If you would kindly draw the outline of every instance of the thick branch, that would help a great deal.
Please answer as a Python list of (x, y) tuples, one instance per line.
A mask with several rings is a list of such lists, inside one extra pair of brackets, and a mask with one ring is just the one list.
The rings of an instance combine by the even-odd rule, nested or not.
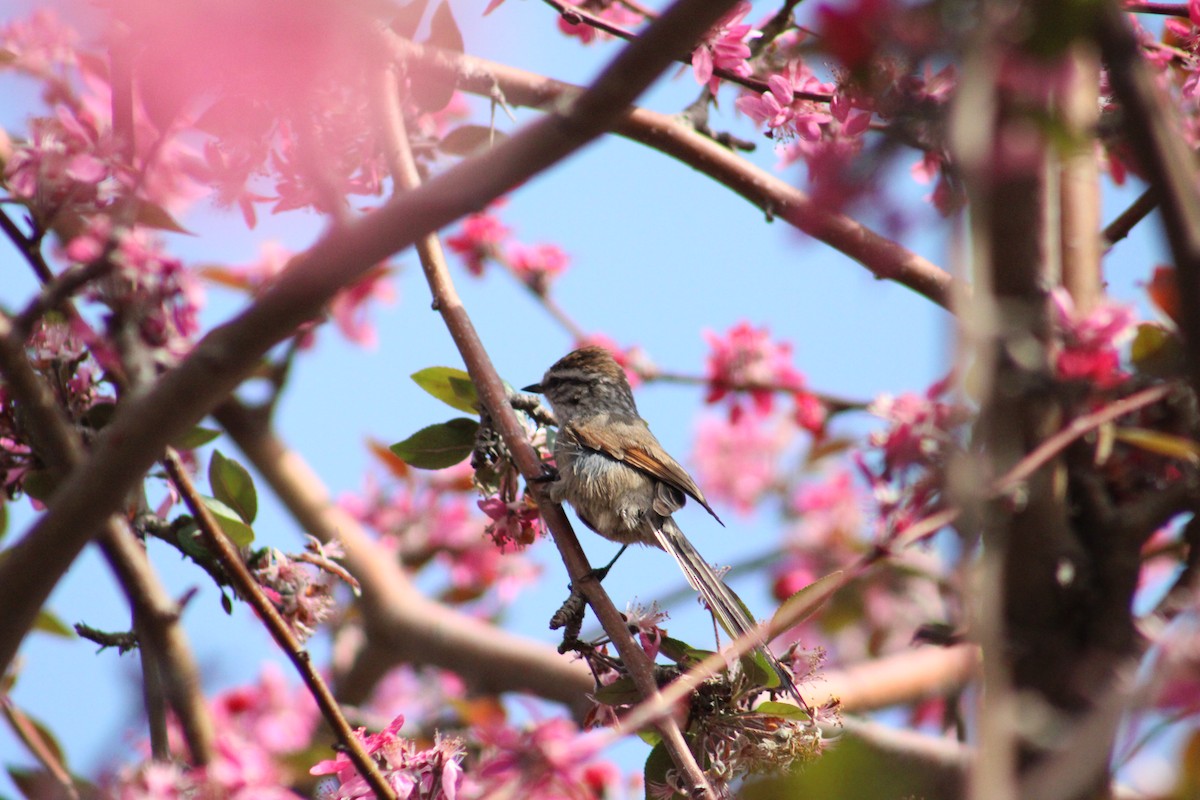
[[(612, 130), (654, 148), (707, 175), (763, 210), (769, 219), (776, 217), (851, 257), (881, 279), (894, 280), (949, 310), (955, 294), (965, 294), (965, 288), (940, 268), (897, 243), (878, 234), (849, 217), (815, 204), (805, 193), (761, 169), (671, 116), (637, 108), (625, 112)], [(390, 44), (397, 59), (415, 61), (435, 75), (455, 80), (460, 90), (491, 97), (499, 93), (507, 103), (552, 110), (564, 100), (577, 96), (581, 88), (500, 64), (415, 43), (393, 36)]]
[(670, 60), (667, 55), (685, 39), (697, 40), (729, 4), (685, 0), (649, 29), (638, 42), (625, 49), (589, 90), (568, 106), (541, 119), (488, 152), (460, 164), (413, 191), (397, 197), (374, 212), (331, 231), (308, 252), (294, 260), (289, 269), (244, 312), (208, 333), (178, 366), (164, 374), (149, 390), (123, 403), (97, 441), (89, 460), (64, 480), (46, 512), (0, 563), (0, 613), (8, 622), (0, 632), (0, 671), (6, 669), (48, 594), (104, 520), (153, 465), (169, 442), (186, 432), (251, 374), (267, 350), (319, 315), (331, 297), (388, 256), (415, 243), (422, 236), (474, 211), (566, 157), (614, 125), (628, 106)]
[[(432, 234), (417, 241), (417, 250), (433, 299), (433, 307), (440, 312), (479, 393), (482, 406), (496, 426), (529, 486), (541, 475), (544, 466), (510, 405), (508, 392), (495, 369), (453, 285), (438, 235)], [(659, 694), (653, 662), (633, 638), (624, 619), (595, 575), (561, 507), (542, 490), (538, 495), (539, 509), (554, 539), (575, 589), (584, 595), (618, 651), (643, 700), (650, 701)], [(378, 95), (385, 141), (385, 152), (398, 191), (410, 191), (420, 186), (420, 176), (407, 138), (395, 74), (387, 68), (381, 77)], [(667, 717), (655, 722), (670, 757), (695, 792), (713, 796), (713, 790), (688, 746), (676, 718)]]

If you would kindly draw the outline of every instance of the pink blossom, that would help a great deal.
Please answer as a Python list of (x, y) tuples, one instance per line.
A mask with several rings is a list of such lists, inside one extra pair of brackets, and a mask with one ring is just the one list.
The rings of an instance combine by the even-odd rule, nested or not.
[(740, 76), (747, 76), (752, 72), (747, 61), (751, 54), (751, 50), (745, 39), (758, 35), (749, 24), (742, 23), (743, 18), (751, 11), (751, 3), (742, 0), (737, 5), (718, 21), (692, 53), (691, 58), (695, 78), (700, 85), (707, 85), (714, 93), (719, 87), (721, 79), (714, 77), (714, 69), (724, 69)]
[(293, 634), (302, 641), (307, 640), (336, 607), (333, 594), (334, 579), (327, 573), (318, 571), (311, 565), (287, 555), (273, 548), (268, 548), (251, 566), (255, 579), (292, 630)]
[(486, 527), (485, 531), (499, 547), (502, 552), (511, 545), (520, 548), (531, 544), (541, 532), (541, 520), (537, 506), (527, 495), (520, 500), (509, 503), (496, 495), (478, 501), (478, 507), (493, 521)]
[(765, 494), (773, 489), (779, 479), (777, 461), (791, 439), (788, 429), (782, 424), (757, 415), (742, 414), (735, 419), (712, 415), (703, 415), (698, 424), (692, 456), (699, 483), (714, 500), (732, 504), (740, 513), (749, 513)]
[(476, 786), (471, 796), (482, 798), (506, 796), (518, 791), (529, 797), (552, 797), (564, 800), (591, 800), (602, 795), (620, 775), (615, 770), (595, 768), (602, 763), (595, 760), (599, 740), (581, 735), (573, 723), (565, 719), (551, 719), (535, 723), (529, 729), (519, 731), (507, 726), (496, 726), (478, 729), (478, 737), (483, 747), (478, 767), (473, 772)]
[[(582, 0), (577, 6), (615, 27), (630, 30), (634, 29), (644, 21), (644, 17), (639, 13), (629, 8), (619, 0)], [(602, 41), (611, 39), (612, 35), (585, 22), (569, 22), (565, 17), (560, 15), (557, 20), (557, 26), (564, 35), (576, 37), (585, 45), (598, 40)]]
[(1090, 381), (1101, 388), (1111, 387), (1125, 379), (1126, 373), (1120, 369), (1118, 346), (1131, 335), (1135, 319), (1134, 312), (1130, 307), (1106, 302), (1100, 304), (1083, 317), (1076, 312), (1071, 295), (1060, 286), (1051, 292), (1060, 332), (1062, 336), (1062, 346), (1056, 358), (1056, 372), (1061, 379)]
[(353, 284), (338, 292), (330, 306), (330, 314), (338, 328), (347, 339), (367, 348), (374, 348), (378, 342), (378, 337), (375, 327), (367, 320), (368, 304), (372, 300), (389, 304), (395, 301), (396, 292), (390, 280), (391, 270), (384, 265), (373, 269)]
[(755, 329), (745, 321), (730, 329), (724, 338), (710, 330), (703, 333), (711, 348), (707, 361), (706, 376), (710, 386), (705, 401), (714, 404), (729, 396), (731, 400), (730, 417), (738, 417), (743, 412), (739, 397), (743, 393), (748, 394), (752, 401), (752, 407), (759, 414), (769, 413), (773, 405), (773, 396), (776, 391), (797, 391), (803, 388), (804, 378), (792, 365), (792, 346), (785, 342), (772, 342), (767, 328)]
[(485, 212), (470, 215), (464, 219), (460, 233), (446, 237), (446, 244), (450, 250), (462, 256), (470, 272), (477, 276), (482, 275), (485, 261), (500, 256), (500, 246), (512, 232), (494, 216)]
[(515, 244), (509, 247), (507, 259), (517, 276), (538, 294), (545, 294), (550, 282), (565, 271), (569, 262), (567, 254), (555, 244), (541, 244), (530, 247)]
[(289, 684), (279, 666), (269, 661), (263, 668), (257, 683), (228, 690), (216, 696), (211, 702), (214, 727), (228, 735), (236, 734), (241, 740), (251, 742), (271, 755), (279, 756), (300, 751), (307, 747), (320, 719), (319, 712), (310, 692), (303, 686)]
[[(383, 730), (375, 734), (368, 734), (361, 728), (355, 733), (369, 754), (379, 767), (385, 779), (401, 800), (455, 800), (463, 782), (461, 763), (464, 753), (461, 740), (435, 735), (433, 746), (421, 751), (412, 740), (399, 736), (405, 718), (399, 715)], [(374, 793), (346, 754), (340, 751), (335, 758), (319, 762), (309, 770), (312, 775), (335, 775), (339, 784), (330, 796), (339, 800), (376, 797)]]
[(767, 78), (768, 90), (760, 95), (744, 94), (735, 101), (736, 108), (767, 129), (767, 134), (777, 142), (786, 143), (798, 135), (814, 139), (819, 138), (820, 126), (828, 122), (830, 118), (825, 106), (808, 99), (805, 95), (831, 95), (835, 89), (834, 85), (821, 82), (803, 62), (793, 60), (782, 71)]
[(643, 649), (651, 660), (657, 657), (663, 638), (667, 632), (660, 626), (670, 616), (654, 602), (648, 608), (642, 606), (635, 601), (631, 601), (627, 606), (625, 616), (626, 622), (631, 631), (635, 632)]
[(74, 30), (62, 24), (53, 10), (37, 9), (29, 17), (11, 20), (0, 28), (0, 48), (8, 53), (10, 60), (7, 65), (37, 77), (52, 78), (63, 68), (76, 66), (77, 60), (76, 48), (80, 38)]

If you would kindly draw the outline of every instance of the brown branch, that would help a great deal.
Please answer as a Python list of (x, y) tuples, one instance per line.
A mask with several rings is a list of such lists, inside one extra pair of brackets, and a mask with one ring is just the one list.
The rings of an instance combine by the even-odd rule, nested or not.
[[(454, 287), (437, 234), (431, 234), (417, 241), (416, 249), (432, 295), (434, 308), (440, 312), (477, 389), (484, 409), (492, 419), (529, 486), (541, 486), (534, 481), (541, 476), (543, 465), (511, 407), (508, 395)], [(563, 510), (542, 489), (537, 492), (539, 508), (559, 550), (574, 588), (583, 594), (615, 646), (641, 697), (648, 702), (659, 695), (653, 662), (633, 637), (627, 624), (594, 574)], [(382, 68), (376, 98), (381, 116), (385, 155), (398, 191), (412, 191), (420, 186), (420, 177), (406, 133), (398, 83), (390, 66)], [(666, 717), (655, 722), (671, 759), (695, 794), (715, 797), (715, 793), (689, 747), (676, 718)]]
[(1112, 88), (1124, 111), (1122, 117), (1130, 140), (1160, 201), (1161, 214), (1177, 271), (1182, 311), (1180, 325), (1184, 338), (1189, 379), (1193, 389), (1200, 390), (1200, 193), (1197, 189), (1195, 159), (1183, 136), (1177, 109), (1156, 83), (1140, 53), (1137, 40), (1116, 4), (1103, 4), (1097, 16), (1097, 38), (1108, 69)]
[(1153, 188), (1145, 190), (1132, 204), (1106, 227), (1103, 232), (1104, 241), (1110, 246), (1127, 237), (1134, 226), (1148, 216), (1158, 205), (1158, 199)]
[(147, 390), (123, 403), (98, 438), (87, 462), (67, 475), (45, 513), (9, 550), (0, 567), (0, 613), (7, 622), (0, 631), (0, 671), (6, 669), (51, 590), (106, 518), (160, 457), (166, 445), (193, 426), (253, 372), (266, 351), (315, 318), (337, 291), (359, 278), (381, 260), (415, 243), (420, 237), (478, 209), (565, 158), (617, 123), (631, 102), (669, 61), (665, 55), (680, 39), (698, 39), (727, 4), (687, 0), (652, 26), (639, 41), (622, 51), (589, 90), (483, 154), (463, 162), (365, 216), (331, 231), (292, 264), (251, 306), (230, 321), (211, 330), (176, 367), (161, 375)]
[(224, 568), (240, 597), (252, 607), (276, 643), (293, 664), (308, 688), (323, 716), (333, 730), (342, 747), (379, 800), (396, 800), (396, 794), (343, 715), (337, 702), (291, 629), (256, 581), (236, 548), (223, 533), (216, 519), (200, 499), (187, 471), (172, 448), (168, 448), (162, 463), (168, 475), (196, 521), (202, 543)]
[[(194, 764), (202, 766), (210, 762), (213, 756), (214, 731), (200, 692), (199, 673), (178, 621), (178, 608), (158, 581), (150, 567), (144, 549), (123, 518), (111, 516), (102, 521), (101, 549), (133, 608), (143, 646), (153, 651), (160, 664), (166, 665), (164, 680), (167, 695), (176, 711)], [(10, 392), (21, 403), (28, 424), (40, 446), (39, 456), (58, 472), (84, 461), (83, 446), (71, 423), (57, 405), (51, 392), (29, 364), (9, 318), (0, 313), (0, 371)]]
[(1127, 0), (1122, 7), (1123, 11), (1131, 13), (1141, 13), (1189, 18), (1188, 4), (1180, 3), (1136, 2), (1132, 0)]
[[(654, 148), (711, 177), (764, 211), (769, 219), (778, 218), (838, 250), (863, 265), (878, 278), (895, 281), (949, 310), (955, 296), (968, 294), (965, 286), (936, 265), (851, 219), (813, 202), (806, 194), (669, 116), (637, 108), (627, 110), (612, 128), (616, 133)], [(581, 92), (582, 88), (486, 60), (420, 45), (391, 35), (390, 48), (400, 61), (415, 61), (435, 75), (454, 80), (459, 89), (491, 98), (498, 87), (507, 103), (550, 110)]]
[(36, 724), (12, 702), (11, 698), (7, 692), (0, 695), (0, 709), (14, 734), (45, 769), (58, 786), (63, 796), (69, 800), (79, 800), (80, 796), (70, 773), (62, 759), (59, 749), (54, 742), (48, 741)]
[(957, 645), (949, 648), (920, 647), (824, 673), (808, 690), (810, 703), (819, 706), (833, 699), (840, 700), (842, 709), (851, 712), (866, 712), (929, 697), (943, 696), (961, 688), (978, 674), (980, 657), (976, 645)]
[(419, 591), (392, 555), (385, 553), (359, 522), (330, 500), (328, 490), (299, 453), (289, 448), (270, 428), (265, 418), (233, 400), (220, 406), (214, 416), (269, 485), (303, 530), (325, 543), (337, 541), (344, 547), (346, 565), (362, 586), (361, 608), (369, 642), (349, 674), (338, 677), (338, 696), (347, 703), (363, 702), (377, 679), (397, 663), (426, 664), (457, 673), (473, 689), (483, 693), (526, 692), (569, 706), (580, 721), (592, 704), (583, 696), (595, 685), (583, 664), (566, 661), (551, 646), (519, 637), (433, 601)]
[(1056, 102), (1068, 140), (1057, 149), (1060, 217), (1059, 243), (1063, 286), (1070, 294), (1079, 313), (1086, 314), (1099, 302), (1103, 294), (1100, 245), (1101, 195), (1099, 181), (1099, 166), (1095, 153), (1095, 130), (1099, 120), (1099, 60), (1093, 43), (1080, 40), (1072, 45), (1065, 58), (1071, 74)]

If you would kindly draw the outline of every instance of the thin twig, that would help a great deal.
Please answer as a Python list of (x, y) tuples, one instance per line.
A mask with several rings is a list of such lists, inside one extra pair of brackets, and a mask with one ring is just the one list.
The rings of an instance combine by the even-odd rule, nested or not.
[(196, 521), (202, 543), (222, 565), (240, 597), (252, 607), (276, 643), (294, 665), (343, 748), (379, 800), (396, 800), (396, 794), (350, 726), (325, 682), (289, 626), (256, 581), (237, 550), (224, 534), (215, 518), (201, 500), (189, 475), (173, 448), (168, 448), (162, 463), (170, 479)]
[(75, 784), (54, 743), (48, 742), (39, 729), (27, 715), (17, 708), (8, 693), (0, 694), (0, 707), (12, 731), (56, 782), (69, 800), (79, 800), (80, 796)]
[[(434, 302), (454, 340), (478, 390), (482, 404), (494, 421), (527, 481), (541, 473), (541, 463), (508, 402), (507, 394), (453, 285), (438, 236), (430, 233), (415, 244)], [(548, 501), (543, 492), (538, 505), (559, 549), (573, 584), (584, 594), (620, 654), (640, 694), (649, 701), (658, 691), (652, 662), (632, 636), (625, 621), (597, 579), (592, 578), (592, 570), (561, 507)], [(420, 185), (420, 178), (406, 132), (398, 82), (394, 71), (389, 64), (380, 70), (377, 98), (383, 132), (385, 155), (398, 191), (412, 191)], [(695, 791), (716, 797), (687, 743), (675, 718), (662, 720), (657, 726), (673, 761)]]
[[(848, 255), (880, 279), (895, 281), (926, 297), (949, 311), (956, 300), (970, 295), (967, 286), (931, 262), (843, 214), (833, 212), (793, 186), (753, 164), (671, 116), (639, 108), (629, 109), (612, 127), (613, 132), (661, 151), (730, 189), (760, 209), (771, 219), (778, 219)], [(402, 62), (415, 61), (434, 76), (453, 79), (460, 90), (490, 98), (498, 85), (508, 103), (546, 110), (558, 109), (565, 100), (578, 96), (584, 89), (501, 64), (416, 43), (385, 32), (392, 54)]]
[(1158, 199), (1155, 191), (1152, 187), (1147, 189), (1135, 199), (1133, 203), (1104, 229), (1103, 238), (1110, 246), (1127, 237), (1134, 226), (1148, 216), (1158, 205)]

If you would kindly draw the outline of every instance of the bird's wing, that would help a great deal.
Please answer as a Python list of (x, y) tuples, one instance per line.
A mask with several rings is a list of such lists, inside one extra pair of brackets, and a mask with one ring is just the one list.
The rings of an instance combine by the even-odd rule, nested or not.
[[(570, 434), (580, 445), (606, 454), (647, 473), (693, 498), (723, 526), (723, 522), (707, 502), (702, 491), (684, 468), (665, 451), (645, 426), (641, 423), (641, 436), (611, 436), (611, 429), (617, 426), (633, 424), (608, 420), (605, 426), (595, 426), (572, 424), (568, 425)], [(629, 442), (640, 437), (649, 437), (655, 448)], [(625, 442), (624, 446), (618, 447), (612, 445), (613, 438)], [(674, 508), (664, 512), (668, 515)], [(607, 430), (610, 435), (602, 435)]]

